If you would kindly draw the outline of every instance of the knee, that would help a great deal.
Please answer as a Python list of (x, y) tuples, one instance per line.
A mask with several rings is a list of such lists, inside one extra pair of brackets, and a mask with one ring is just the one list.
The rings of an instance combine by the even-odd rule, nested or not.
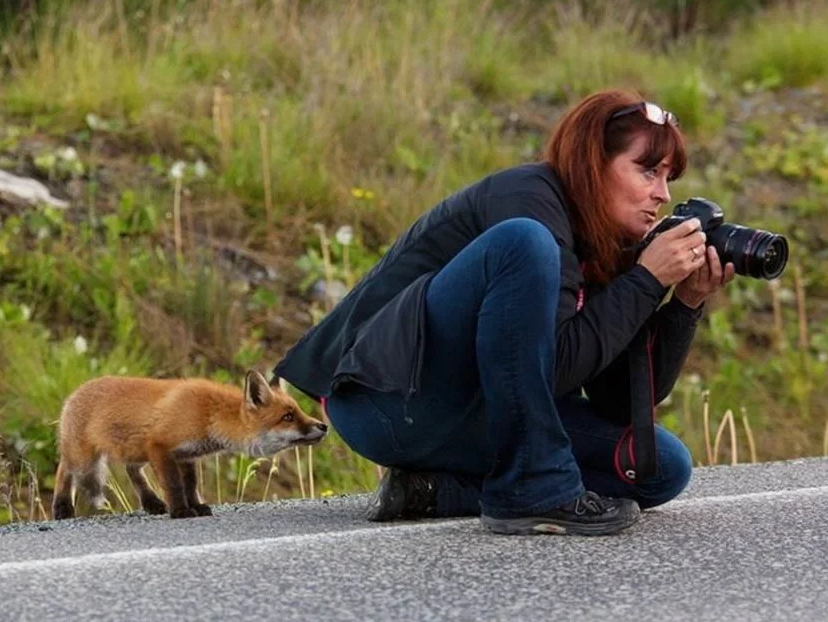
[(557, 242), (551, 232), (539, 221), (529, 218), (522, 217), (507, 220), (500, 223), (491, 228), (487, 233), (490, 249), (496, 250), (499, 257), (515, 260), (522, 263), (547, 267), (551, 265), (558, 266), (560, 250)]
[(670, 432), (658, 427), (656, 431), (656, 441), (658, 450), (658, 474), (642, 483), (639, 488), (639, 492), (642, 498), (639, 502), (642, 507), (651, 507), (663, 504), (677, 497), (687, 486), (691, 478), (693, 467), (692, 456), (683, 442)]

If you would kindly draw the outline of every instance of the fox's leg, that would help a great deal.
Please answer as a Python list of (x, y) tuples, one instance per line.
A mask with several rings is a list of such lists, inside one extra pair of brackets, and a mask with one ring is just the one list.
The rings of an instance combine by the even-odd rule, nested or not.
[(104, 489), (106, 482), (106, 471), (104, 461), (102, 457), (98, 456), (93, 462), (89, 468), (80, 473), (77, 481), (79, 486), (86, 491), (91, 503), (96, 510), (102, 510), (106, 505), (107, 501), (104, 493)]
[(188, 506), (181, 475), (178, 465), (172, 455), (162, 447), (154, 446), (148, 450), (148, 456), (153, 469), (165, 494), (171, 518), (184, 518), (197, 516), (196, 511)]
[(149, 514), (155, 515), (159, 515), (167, 513), (167, 506), (155, 493), (149, 485), (143, 472), (144, 464), (139, 464), (133, 463), (127, 465), (126, 470), (135, 490), (139, 497), (142, 508)]
[(181, 473), (184, 487), (185, 497), (190, 508), (194, 509), (199, 516), (211, 516), (212, 512), (209, 506), (203, 503), (198, 491), (197, 472), (193, 461), (183, 461), (178, 463), (179, 468)]
[(65, 460), (61, 459), (57, 470), (54, 494), (52, 505), (52, 512), (54, 520), (60, 520), (74, 517), (74, 506), (72, 500), (73, 477), (66, 464)]

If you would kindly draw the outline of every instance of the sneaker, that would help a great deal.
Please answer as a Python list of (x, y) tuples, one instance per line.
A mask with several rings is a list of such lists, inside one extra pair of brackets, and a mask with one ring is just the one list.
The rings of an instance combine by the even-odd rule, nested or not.
[(536, 516), (513, 518), (495, 518), (481, 515), (481, 523), (494, 533), (521, 535), (552, 534), (591, 535), (609, 535), (617, 533), (635, 523), (640, 515), (640, 508), (635, 500), (602, 497), (591, 491), (587, 491), (573, 501), (565, 505)]
[(392, 520), (396, 518), (418, 518), (434, 516), (436, 508), (436, 484), (433, 477), (423, 474), (392, 467), (386, 470), (377, 489), (369, 503), (366, 513), (366, 518), (370, 521), (380, 522)]

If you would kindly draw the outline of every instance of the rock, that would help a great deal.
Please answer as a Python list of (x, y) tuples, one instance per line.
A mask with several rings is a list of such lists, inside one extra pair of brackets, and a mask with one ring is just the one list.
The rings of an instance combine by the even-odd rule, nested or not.
[(0, 202), (4, 202), (16, 207), (34, 207), (43, 203), (56, 208), (65, 209), (69, 207), (69, 203), (51, 196), (49, 190), (42, 183), (30, 178), (19, 177), (4, 171), (0, 170)]

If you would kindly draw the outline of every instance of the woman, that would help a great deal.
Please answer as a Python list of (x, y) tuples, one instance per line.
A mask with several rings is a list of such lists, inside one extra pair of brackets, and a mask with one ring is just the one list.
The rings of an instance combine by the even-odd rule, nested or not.
[[(641, 508), (662, 504), (684, 490), (693, 465), (687, 448), (660, 426), (653, 429), (657, 466), (651, 475), (633, 480), (634, 472), (622, 463), (628, 452), (630, 404), (639, 394), (630, 388), (629, 378), (642, 371), (627, 350), (646, 325), (657, 331), (647, 348), (652, 354), (652, 397), (655, 404), (669, 393), (683, 364), (706, 298), (734, 276), (732, 263), (723, 268), (695, 218), (660, 234), (638, 254), (628, 250), (654, 226), (660, 207), (670, 200), (668, 183), (683, 173), (686, 162), (685, 144), (673, 116), (633, 94), (608, 90), (587, 97), (562, 117), (546, 146), (545, 161), (499, 171), (455, 193), (418, 219), (339, 305), (292, 348), (273, 372), (325, 404), (332, 423), (351, 449), (388, 468), (367, 512), (370, 520), (432, 516), (480, 515), (484, 526), (497, 533), (612, 534), (636, 522)], [(659, 307), (672, 285), (673, 296)]]

